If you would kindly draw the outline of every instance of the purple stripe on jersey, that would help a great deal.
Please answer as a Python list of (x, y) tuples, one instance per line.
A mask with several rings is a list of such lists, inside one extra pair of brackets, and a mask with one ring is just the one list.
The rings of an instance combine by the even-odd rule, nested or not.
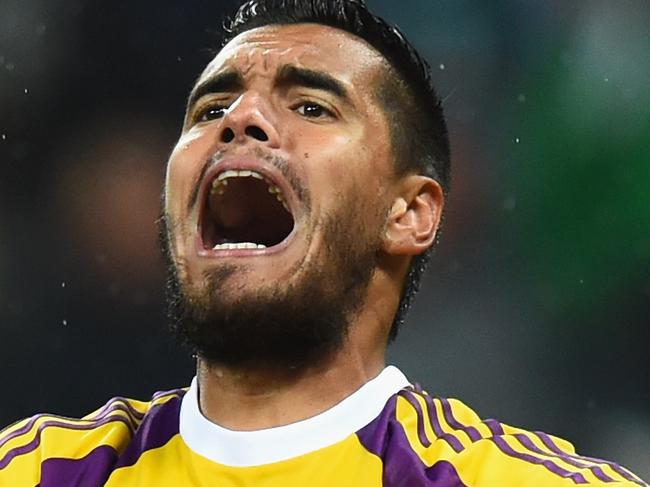
[[(400, 391), (398, 394), (408, 401), (411, 406), (415, 409), (417, 417), (417, 424), (416, 422), (418, 438), (420, 442), (423, 446), (427, 447), (431, 446), (431, 442), (427, 436), (425, 431), (424, 424), (424, 414), (421, 407), (419, 402), (413, 397), (412, 393), (405, 391)], [(434, 431), (436, 434), (436, 436), (440, 436), (437, 431), (434, 426)]]
[(426, 469), (426, 477), (430, 483), (429, 485), (437, 487), (467, 487), (460, 479), (455, 469), (452, 464), (446, 461), (440, 461)]
[(630, 472), (629, 473), (626, 469), (615, 463), (597, 459), (589, 457), (580, 457), (589, 461), (605, 463), (606, 464), (625, 479), (634, 483), (642, 487), (648, 487), (647, 483), (641, 479), (635, 476)]
[(100, 418), (110, 413), (110, 412), (118, 409), (126, 412), (138, 419), (142, 419), (145, 414), (137, 410), (129, 403), (127, 399), (121, 397), (113, 398), (98, 411), (89, 418), (91, 419)]
[(493, 419), (488, 419), (483, 421), (483, 425), (484, 423), (489, 429), (492, 433), (494, 435), (505, 435), (505, 433), (501, 424), (497, 421)]
[(378, 417), (356, 433), (364, 448), (381, 459), (383, 466), (383, 487), (390, 487), (456, 487), (466, 487), (461, 481), (456, 471), (452, 465), (446, 462), (439, 462), (428, 468), (410, 446), (403, 427), (396, 418), (395, 414), (396, 410), (397, 396), (392, 396)]
[(584, 456), (567, 454), (556, 445), (548, 434), (541, 432), (534, 432), (548, 448), (559, 455), (564, 455), (570, 458), (580, 459), (595, 463), (611, 466), (610, 467), (625, 479), (644, 487), (649, 485), (637, 478), (618, 465), (616, 463), (600, 459)]
[(587, 464), (586, 463), (577, 461), (573, 459), (565, 452), (557, 452), (557, 454), (548, 453), (535, 445), (529, 437), (522, 433), (518, 433), (513, 435), (523, 446), (535, 453), (550, 457), (559, 458), (570, 465), (581, 468), (591, 470), (594, 475), (600, 480), (607, 482), (612, 482), (615, 480), (608, 476), (600, 467)]
[[(431, 426), (437, 438), (441, 439), (448, 443), (451, 448), (457, 453), (459, 453), (464, 450), (464, 448), (460, 441), (454, 436), (443, 431), (439, 421), (437, 413), (431, 402), (431, 404), (425, 400), (428, 410)], [(420, 428), (422, 428), (422, 434), (424, 434), (424, 430), (423, 426), (424, 416), (422, 412), (418, 401), (413, 398), (412, 393), (405, 391), (401, 391), (399, 394), (403, 397), (408, 400), (411, 405), (415, 408), (418, 415), (418, 435), (420, 432)], [(427, 447), (431, 444), (430, 442), (426, 443), (422, 442), (423, 446)]]
[(551, 472), (564, 478), (570, 479), (577, 484), (586, 484), (587, 482), (584, 476), (580, 473), (571, 472), (559, 466), (549, 459), (544, 459), (531, 455), (525, 453), (521, 453), (514, 450), (509, 445), (500, 435), (497, 435), (489, 439), (494, 442), (501, 451), (512, 457), (521, 459), (529, 463), (543, 466)]
[(105, 445), (96, 448), (84, 457), (80, 459), (53, 458), (45, 460), (41, 465), (41, 478), (40, 487), (96, 487), (104, 484), (112, 470), (118, 453), (111, 447)]
[(179, 419), (181, 402), (181, 397), (176, 397), (151, 408), (137, 430), (134, 437), (118, 460), (115, 469), (131, 466), (135, 464), (143, 453), (149, 450), (164, 446), (172, 437), (179, 433)]
[[(451, 405), (447, 399), (441, 398), (440, 399), (445, 419), (450, 426), (454, 429), (464, 431), (468, 435), (472, 442), (478, 441), (482, 439), (482, 435), (480, 433), (475, 427), (471, 426), (466, 426), (457, 421), (453, 414), (452, 410)], [(429, 400), (427, 401), (434, 402), (428, 395), (424, 398)], [(430, 406), (433, 407), (433, 404)]]
[(144, 415), (135, 410), (127, 403), (115, 403), (122, 398), (113, 398), (94, 416), (89, 419), (80, 419), (48, 414), (41, 414), (33, 416), (27, 423), (4, 438), (0, 442), (0, 448), (6, 444), (9, 441), (30, 431), (38, 420), (42, 418), (50, 418), (50, 421), (58, 421), (63, 424), (61, 420), (74, 421), (87, 421), (89, 422), (96, 421), (103, 418), (112, 412), (120, 410), (141, 419)]
[(180, 388), (179, 389), (175, 389), (166, 391), (159, 391), (153, 394), (151, 400), (154, 401), (166, 396), (176, 395), (181, 397), (187, 392), (186, 389)]
[(63, 423), (58, 420), (45, 421), (38, 426), (35, 438), (29, 443), (20, 447), (15, 448), (9, 451), (0, 461), (0, 469), (5, 468), (10, 462), (14, 458), (20, 455), (26, 454), (36, 449), (40, 445), (42, 436), (41, 434), (44, 429), (50, 427), (58, 427), (73, 430), (91, 430), (112, 422), (123, 422), (132, 432), (133, 426), (128, 419), (121, 416), (112, 416), (87, 424), (73, 424)]
[(55, 415), (45, 414), (39, 414), (32, 417), (26, 424), (19, 428), (0, 440), (0, 448), (4, 446), (7, 442), (19, 436), (28, 432), (39, 419), (47, 417), (47, 418), (51, 418), (54, 420), (59, 420), (78, 421), (78, 419)]

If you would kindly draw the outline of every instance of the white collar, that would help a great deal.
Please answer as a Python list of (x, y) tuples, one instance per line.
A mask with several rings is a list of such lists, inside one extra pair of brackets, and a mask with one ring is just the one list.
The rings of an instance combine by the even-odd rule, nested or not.
[(198, 387), (196, 377), (192, 380), (190, 390), (183, 396), (180, 414), (180, 435), (189, 448), (195, 452), (219, 464), (238, 467), (254, 466), (278, 462), (306, 454), (340, 442), (369, 423), (379, 415), (389, 398), (403, 388), (409, 385), (409, 381), (399, 369), (393, 366), (388, 366), (375, 378), (365, 384), (351, 395), (328, 410), (318, 415), (289, 425), (254, 431), (235, 431), (226, 429), (208, 420), (200, 411), (198, 400)]

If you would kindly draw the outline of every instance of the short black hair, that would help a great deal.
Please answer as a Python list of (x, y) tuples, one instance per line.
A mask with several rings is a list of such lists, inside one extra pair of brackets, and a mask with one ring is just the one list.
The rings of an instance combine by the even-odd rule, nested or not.
[[(261, 26), (313, 23), (329, 26), (348, 32), (364, 40), (386, 59), (392, 72), (380, 78), (377, 88), (378, 100), (384, 111), (389, 125), (396, 172), (399, 176), (414, 173), (426, 175), (436, 180), (447, 196), (450, 182), (450, 152), (448, 134), (441, 102), (433, 86), (430, 67), (399, 29), (369, 11), (364, 0), (248, 0), (241, 5), (234, 16), (224, 26), (227, 35), (224, 45), (241, 33)], [(401, 299), (390, 333), (390, 340), (395, 338), (416, 293), (431, 253), (430, 249), (425, 253), (413, 258), (402, 292)]]

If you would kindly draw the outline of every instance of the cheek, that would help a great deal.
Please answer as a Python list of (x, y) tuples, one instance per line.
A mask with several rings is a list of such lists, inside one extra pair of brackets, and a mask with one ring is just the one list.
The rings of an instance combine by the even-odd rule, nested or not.
[(336, 206), (336, 202), (350, 190), (350, 182), (355, 179), (355, 171), (354, 166), (358, 157), (352, 147), (352, 143), (349, 137), (339, 136), (334, 139), (329, 138), (320, 146), (313, 145), (308, 165), (311, 169), (314, 185), (313, 192), (317, 200), (321, 200), (325, 207)]
[(385, 174), (382, 165), (386, 163), (385, 159), (382, 155), (383, 142), (376, 140), (371, 140), (353, 133), (343, 134), (319, 134), (309, 138), (303, 138), (304, 152), (309, 154), (306, 164), (311, 174), (311, 178), (314, 183), (312, 189), (316, 200), (322, 202), (323, 207), (330, 208), (339, 206), (339, 202), (348, 199), (352, 192), (365, 198), (375, 198), (381, 190)]
[(187, 134), (181, 137), (170, 155), (166, 170), (165, 189), (165, 210), (174, 217), (183, 217), (183, 209), (187, 207), (190, 196), (202, 168), (211, 153), (211, 148), (207, 141), (208, 137), (202, 137), (198, 134)]

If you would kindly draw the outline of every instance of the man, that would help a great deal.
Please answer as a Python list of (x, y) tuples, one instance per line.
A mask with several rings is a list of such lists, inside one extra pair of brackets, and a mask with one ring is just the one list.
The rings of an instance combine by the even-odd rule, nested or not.
[(159, 393), (147, 402), (117, 398), (81, 420), (42, 415), (12, 425), (0, 435), (0, 486), (192, 485), (245, 486), (396, 486), (647, 485), (618, 464), (577, 456), (568, 442), (540, 433), (530, 433), (490, 420), (482, 421), (461, 402), (430, 397), (394, 367), (385, 367), (384, 352), (404, 316), (440, 224), (449, 177), (449, 150), (443, 114), (424, 62), (397, 30), (370, 14), (360, 0), (250, 0), (239, 9), (230, 29), (230, 39), (200, 77), (189, 98), (182, 134), (169, 159), (163, 198), (162, 243), (169, 262), (170, 313), (175, 333), (197, 354), (197, 375), (188, 389)]

